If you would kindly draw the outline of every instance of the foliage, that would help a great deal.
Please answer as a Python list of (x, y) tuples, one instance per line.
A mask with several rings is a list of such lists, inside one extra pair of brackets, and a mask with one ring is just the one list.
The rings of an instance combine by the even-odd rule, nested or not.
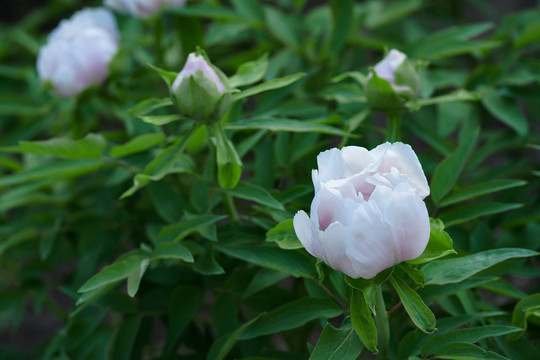
[[(537, 6), (503, 14), (488, 2), (439, 2), (420, 0), (354, 2), (350, 0), (189, 1), (186, 6), (167, 9), (145, 20), (116, 13), (121, 33), (121, 49), (112, 62), (107, 81), (71, 98), (57, 98), (39, 81), (35, 68), (36, 56), (50, 29), (82, 6), (80, 1), (52, 0), (28, 10), (24, 17), (2, 24), (0, 35), (0, 281), (0, 358), (5, 359), (344, 359), (368, 358), (378, 349), (380, 358), (515, 359), (540, 358), (538, 261), (535, 257), (540, 248), (539, 125), (536, 115), (540, 109), (540, 10)], [(298, 209), (308, 210), (313, 193), (310, 176), (319, 152), (336, 146), (357, 145), (370, 149), (385, 141), (388, 130), (384, 116), (369, 109), (364, 91), (366, 76), (390, 47), (404, 51), (420, 73), (420, 98), (405, 104), (410, 111), (402, 113), (401, 138), (416, 150), (432, 189), (426, 201), (432, 218), (430, 243), (421, 258), (400, 264), (370, 281), (349, 278), (310, 257), (296, 238), (291, 220)], [(180, 114), (171, 101), (169, 86), (191, 51), (203, 48), (214, 65), (230, 77), (232, 105), (218, 124), (201, 124)], [(29, 336), (29, 331), (40, 331), (40, 337)]]

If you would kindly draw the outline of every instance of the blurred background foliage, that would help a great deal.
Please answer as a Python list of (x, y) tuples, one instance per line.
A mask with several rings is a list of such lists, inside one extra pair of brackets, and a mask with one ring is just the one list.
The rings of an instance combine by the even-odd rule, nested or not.
[[(13, 1), (2, 5), (0, 41), (0, 353), (1, 359), (317, 359), (366, 357), (342, 306), (349, 296), (340, 273), (319, 265), (299, 246), (289, 221), (298, 209), (308, 209), (313, 193), (310, 176), (319, 152), (334, 146), (357, 145), (370, 149), (385, 140), (385, 117), (368, 109), (358, 73), (364, 74), (391, 48), (397, 48), (419, 63), (423, 100), (463, 89), (482, 94), (480, 101), (442, 102), (405, 114), (402, 140), (414, 146), (433, 190), (427, 204), (431, 216), (442, 219), (460, 257), (508, 247), (536, 250), (540, 248), (539, 168), (540, 150), (540, 9), (537, 1), (506, 2), (474, 1), (313, 1), (291, 0), (261, 1), (189, 1), (186, 7), (169, 9), (147, 21), (116, 13), (121, 33), (121, 49), (112, 63), (109, 79), (74, 98), (58, 99), (40, 85), (35, 68), (37, 52), (58, 22), (84, 6), (100, 6), (100, 1)], [(538, 298), (540, 270), (536, 258), (518, 258), (487, 265), (461, 282), (425, 286), (418, 291), (439, 318), (437, 335), (422, 334), (404, 317), (402, 307), (391, 311), (390, 358), (457, 358), (459, 351), (487, 359), (540, 359)], [(231, 77), (242, 64), (259, 59), (265, 68), (263, 81), (301, 72), (307, 75), (291, 85), (236, 102), (225, 116), (225, 127), (245, 165), (240, 186), (226, 192), (215, 184), (215, 165), (204, 128), (191, 136), (186, 152), (156, 178), (130, 196), (119, 199), (160, 152), (188, 131), (190, 124), (179, 120), (159, 127), (140, 120), (139, 116), (171, 114), (171, 109), (154, 106), (168, 96), (168, 89), (147, 63), (177, 73), (189, 52), (203, 47), (214, 64)], [(388, 311), (399, 302), (396, 294), (384, 287)], [(230, 199), (239, 218), (231, 218)], [(59, 143), (34, 142), (60, 137)], [(345, 344), (337, 350), (330, 344)]]

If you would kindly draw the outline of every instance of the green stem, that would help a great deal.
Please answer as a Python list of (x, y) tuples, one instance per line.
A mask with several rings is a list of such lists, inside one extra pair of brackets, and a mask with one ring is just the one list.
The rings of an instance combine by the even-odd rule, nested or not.
[(238, 213), (236, 209), (233, 197), (229, 193), (223, 192), (222, 195), (223, 201), (230, 219), (231, 223), (235, 224), (239, 224), (240, 222), (240, 218)]
[(376, 296), (375, 309), (376, 313), (375, 318), (375, 323), (377, 328), (378, 340), (377, 348), (380, 349), (376, 359), (383, 360), (388, 359), (389, 337), (389, 326), (388, 317), (386, 309), (382, 292), (382, 285), (376, 286)]
[(392, 143), (397, 141), (401, 141), (401, 117), (400, 113), (389, 113), (387, 114), (388, 120), (388, 124), (387, 135), (386, 139), (387, 141)]

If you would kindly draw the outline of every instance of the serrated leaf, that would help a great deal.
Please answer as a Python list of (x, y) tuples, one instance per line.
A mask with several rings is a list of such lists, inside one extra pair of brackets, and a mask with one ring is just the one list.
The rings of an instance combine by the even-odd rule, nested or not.
[(436, 284), (440, 285), (462, 281), (477, 273), (503, 261), (514, 258), (521, 258), (539, 255), (534, 251), (526, 249), (510, 248), (497, 249), (489, 250), (471, 255), (456, 258), (435, 260), (423, 266), (422, 270), (426, 276), (426, 285), (432, 284)]

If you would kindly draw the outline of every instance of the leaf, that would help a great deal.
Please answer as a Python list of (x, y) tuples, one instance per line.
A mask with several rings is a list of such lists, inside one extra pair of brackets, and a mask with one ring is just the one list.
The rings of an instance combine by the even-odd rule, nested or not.
[(471, 92), (464, 89), (460, 89), (444, 95), (429, 98), (410, 101), (405, 104), (410, 110), (414, 111), (418, 111), (421, 107), (430, 105), (450, 103), (468, 101), (479, 101), (482, 97), (481, 93), (475, 92)]
[(136, 137), (132, 139), (126, 143), (122, 145), (114, 146), (111, 150), (111, 156), (116, 158), (120, 158), (136, 153), (141, 152), (157, 145), (161, 143), (165, 140), (165, 134), (161, 133), (153, 133), (149, 134), (144, 134)]
[(306, 132), (310, 133), (314, 132), (332, 135), (349, 136), (354, 137), (354, 134), (350, 134), (342, 130), (328, 125), (318, 124), (306, 121), (281, 118), (260, 117), (250, 119), (227, 124), (225, 128), (232, 130), (266, 130), (278, 132)]
[(282, 222), (277, 225), (266, 233), (266, 242), (275, 242), (281, 248), (286, 250), (303, 248), (303, 246), (298, 239), (295, 232), (292, 219), (290, 219)]
[(514, 40), (514, 47), (518, 48), (526, 46), (536, 42), (540, 39), (540, 22), (536, 22), (527, 26), (523, 31), (518, 38)]
[(3, 187), (34, 181), (53, 178), (59, 181), (62, 179), (74, 177), (95, 171), (103, 164), (97, 160), (65, 160), (63, 161), (57, 162), (37, 167), (0, 178), (0, 188)]
[(418, 258), (407, 261), (407, 263), (414, 264), (421, 264), (452, 254), (457, 254), (453, 248), (453, 243), (448, 233), (444, 231), (444, 223), (439, 219), (434, 219), (430, 218), (430, 238), (425, 250)]
[(440, 215), (441, 220), (443, 220), (447, 227), (462, 223), (480, 217), (508, 211), (522, 207), (524, 204), (500, 203), (489, 203), (485, 204), (462, 205)]
[(522, 186), (527, 184), (527, 182), (522, 180), (500, 179), (499, 180), (495, 180), (481, 184), (477, 184), (461, 189), (455, 191), (443, 200), (440, 205), (441, 207), (449, 205), (471, 199), (476, 197), (511, 188)]
[(332, 31), (329, 44), (330, 46), (330, 54), (337, 54), (346, 42), (352, 29), (354, 11), (353, 7), (354, 3), (352, 0), (334, 0), (330, 2), (330, 6), (332, 13)]
[(205, 214), (203, 215), (194, 215), (189, 218), (184, 220), (178, 224), (175, 224), (163, 227), (160, 231), (158, 237), (158, 242), (176, 242), (181, 240), (190, 234), (196, 231), (202, 227), (206, 225), (212, 224), (217, 222), (226, 218), (226, 216), (222, 215)]
[(253, 324), (257, 322), (266, 313), (262, 313), (248, 322), (244, 324), (236, 330), (229, 335), (226, 335), (220, 338), (213, 343), (208, 352), (206, 359), (209, 360), (221, 360), (225, 359), (227, 355), (236, 343), (241, 335)]
[(134, 347), (139, 330), (142, 318), (142, 316), (134, 315), (136, 316), (132, 316), (124, 318), (120, 326), (118, 326), (118, 331), (115, 337), (114, 344), (112, 350), (112, 358), (119, 360), (130, 360)]
[(280, 210), (284, 210), (283, 205), (277, 200), (265, 189), (257, 185), (251, 184), (245, 182), (241, 182), (233, 189), (226, 190), (226, 192), (232, 195), (232, 196), (247, 200), (254, 201), (261, 205), (266, 206), (270, 208)]
[(132, 253), (121, 258), (114, 263), (103, 268), (100, 272), (89, 279), (78, 291), (80, 293), (91, 291), (105, 286), (111, 283), (127, 278), (132, 272), (137, 271), (140, 267), (142, 262), (147, 259), (145, 256), (136, 253)]
[(540, 316), (540, 294), (532, 294), (520, 300), (515, 306), (512, 314), (511, 325), (523, 329), (519, 332), (514, 333), (506, 335), (506, 342), (514, 341), (520, 338), (524, 334), (527, 329), (527, 320), (529, 316)]
[(480, 129), (476, 128), (463, 138), (456, 150), (442, 161), (436, 168), (431, 181), (431, 193), (433, 201), (437, 204), (439, 204), (445, 195), (451, 190), (458, 178), (468, 158), (475, 146)]
[(178, 75), (178, 73), (173, 72), (161, 69), (147, 62), (147, 66), (158, 73), (166, 84), (169, 89), (171, 88), (172, 84)]
[(143, 116), (139, 116), (139, 117), (143, 122), (154, 125), (158, 126), (162, 126), (170, 123), (184, 119), (186, 118), (179, 114), (169, 114), (167, 115), (161, 115)]
[(169, 13), (181, 15), (189, 17), (198, 17), (219, 20), (223, 20), (242, 21), (242, 18), (234, 11), (225, 7), (219, 7), (207, 5), (189, 5), (191, 6), (179, 7), (168, 7), (165, 11)]
[(252, 84), (257, 82), (264, 78), (268, 67), (268, 54), (264, 54), (256, 60), (247, 62), (239, 66), (237, 72), (233, 76), (229, 78), (230, 85), (234, 88)]
[(396, 276), (391, 276), (390, 281), (392, 285), (397, 292), (402, 303), (406, 311), (413, 322), (418, 328), (424, 332), (429, 333), (436, 331), (436, 320), (435, 316), (429, 308), (423, 301), (416, 291), (411, 288), (402, 280)]
[(285, 45), (294, 49), (295, 49), (301, 46), (301, 39), (300, 34), (293, 19), (285, 14), (285, 13), (269, 6), (264, 6), (264, 16), (267, 29), (271, 34)]
[(173, 353), (182, 334), (188, 325), (192, 317), (196, 314), (197, 310), (203, 302), (203, 292), (201, 288), (190, 285), (184, 284), (177, 287), (172, 294), (169, 302), (168, 311), (167, 335), (164, 350), (163, 349), (165, 355), (169, 355)]
[(510, 359), (492, 352), (491, 351), (487, 351), (475, 345), (466, 343), (452, 343), (444, 346), (435, 352), (435, 356), (439, 359), (472, 359), (499, 360), (510, 360)]
[(276, 78), (266, 82), (257, 85), (232, 95), (232, 100), (235, 101), (251, 96), (264, 92), (285, 87), (297, 81), (307, 75), (304, 73), (298, 73), (279, 78)]
[(14, 148), (15, 151), (25, 153), (29, 153), (38, 155), (58, 157), (68, 159), (99, 159), (106, 147), (106, 142), (101, 134), (88, 134), (85, 138), (78, 140), (73, 140), (65, 138), (58, 138), (41, 141), (19, 141), (19, 148)]
[(342, 309), (333, 301), (329, 299), (311, 298), (303, 298), (291, 302), (281, 306), (276, 309), (271, 311), (247, 328), (238, 338), (244, 340), (255, 338), (260, 336), (278, 333), (283, 331), (300, 327), (308, 322), (321, 317), (326, 317), (330, 318), (338, 316), (342, 313)]
[(402, 0), (385, 4), (378, 2), (369, 2), (367, 7), (366, 22), (366, 27), (369, 29), (374, 29), (397, 21), (408, 16), (417, 11), (422, 7), (422, 0)]
[(139, 289), (140, 283), (145, 272), (149, 264), (149, 260), (146, 258), (141, 261), (139, 267), (129, 274), (127, 280), (127, 291), (129, 296), (134, 297)]
[(283, 279), (289, 276), (288, 274), (278, 271), (266, 268), (262, 267), (264, 268), (260, 268), (252, 279), (242, 295), (243, 298), (246, 298), (252, 295), (261, 290), (273, 285)]
[(129, 113), (138, 117), (149, 113), (160, 108), (168, 106), (172, 106), (174, 104), (170, 98), (165, 98), (161, 99), (157, 98), (150, 98), (144, 100), (140, 102), (129, 110)]
[(209, 246), (201, 256), (196, 261), (193, 269), (198, 272), (202, 274), (207, 276), (212, 275), (219, 275), (225, 273), (225, 271), (217, 262), (213, 254), (213, 247)]
[(356, 289), (352, 291), (350, 303), (351, 318), (353, 327), (360, 340), (365, 347), (372, 352), (378, 352), (377, 345), (378, 338), (377, 335), (377, 329), (369, 307), (362, 291)]
[(484, 326), (462, 329), (456, 330), (446, 333), (447, 334), (436, 335), (426, 341), (422, 349), (422, 354), (426, 355), (434, 353), (443, 347), (450, 344), (454, 345), (457, 343), (474, 343), (486, 338), (500, 336), (519, 331), (520, 329), (512, 326), (492, 325), (482, 325)]
[(422, 270), (426, 276), (426, 285), (433, 284), (444, 285), (442, 284), (455, 283), (464, 280), (477, 273), (503, 261), (514, 258), (521, 258), (539, 255), (538, 253), (532, 250), (513, 248), (502, 248), (500, 249), (493, 249), (467, 256), (449, 259), (444, 259), (433, 261), (423, 266)]
[(486, 95), (482, 99), (482, 103), (487, 110), (496, 118), (508, 126), (515, 130), (518, 135), (523, 136), (527, 135), (529, 131), (529, 126), (526, 118), (518, 104), (513, 98), (502, 96), (494, 87), (483, 86), (478, 89)]
[(191, 252), (187, 248), (180, 244), (175, 242), (161, 242), (155, 248), (151, 255), (151, 260), (170, 259), (181, 260), (192, 263), (194, 261)]
[(242, 162), (234, 146), (225, 133), (220, 122), (216, 122), (207, 126), (207, 129), (215, 146), (217, 167), (218, 167), (218, 183), (222, 189), (232, 189), (237, 186), (237, 185), (242, 173)]
[(38, 230), (31, 228), (24, 228), (19, 231), (4, 237), (0, 243), (0, 257), (8, 250), (14, 246), (29, 240), (36, 238), (38, 235)]
[(216, 245), (216, 249), (230, 256), (264, 267), (280, 271), (298, 277), (315, 278), (316, 276), (313, 259), (305, 253), (298, 250), (283, 250), (271, 243), (261, 245), (231, 246)]
[(330, 323), (326, 324), (309, 359), (310, 360), (356, 360), (362, 351), (363, 347), (354, 329), (351, 325), (350, 321), (345, 320), (339, 329), (334, 328)]

